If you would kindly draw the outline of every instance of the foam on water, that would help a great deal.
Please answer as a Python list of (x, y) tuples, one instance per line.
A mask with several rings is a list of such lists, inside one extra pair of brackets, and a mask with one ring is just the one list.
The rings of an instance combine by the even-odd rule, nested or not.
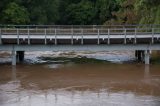
[[(70, 52), (63, 52), (59, 51), (59, 52), (46, 51), (44, 52), (25, 52), (25, 62), (28, 63), (34, 64), (35, 63), (44, 63), (48, 61), (45, 61), (39, 58), (40, 57), (66, 57), (71, 58), (78, 57), (82, 56), (80, 57), (94, 58), (94, 59), (110, 61), (112, 62), (119, 63), (126, 61), (134, 60), (134, 52), (130, 51), (110, 51), (94, 52), (72, 52), (74, 51)], [(1, 63), (6, 63), (11, 62), (11, 56), (9, 55), (5, 56), (0, 56), (0, 62)], [(0, 55), (3, 53), (4, 54), (4, 52), (1, 52), (0, 51)], [(10, 52), (5, 52), (5, 53), (8, 54), (6, 53), (11, 54)]]

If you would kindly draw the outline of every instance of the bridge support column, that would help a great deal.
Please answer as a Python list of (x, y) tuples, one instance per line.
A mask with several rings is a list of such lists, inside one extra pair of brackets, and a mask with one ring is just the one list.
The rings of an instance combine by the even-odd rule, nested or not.
[(146, 65), (150, 64), (150, 52), (151, 51), (147, 50), (145, 52), (145, 63)]
[(138, 61), (141, 62), (143, 61), (145, 56), (144, 55), (144, 51), (142, 50), (136, 50), (135, 52), (135, 56)]
[(138, 59), (138, 50), (136, 50), (135, 53), (135, 58)]
[(21, 62), (20, 63), (24, 61), (24, 51), (18, 51), (16, 52), (17, 56), (16, 54), (17, 60), (17, 62)]
[(16, 64), (16, 51), (14, 50), (12, 50), (12, 65), (15, 66)]

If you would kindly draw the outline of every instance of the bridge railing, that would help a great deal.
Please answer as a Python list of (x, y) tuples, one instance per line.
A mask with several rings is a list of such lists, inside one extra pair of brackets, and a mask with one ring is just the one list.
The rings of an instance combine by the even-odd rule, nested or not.
[(89, 28), (89, 29), (92, 28), (101, 29), (106, 28), (104, 29), (109, 28), (160, 28), (160, 24), (142, 24), (128, 25), (122, 24), (124, 25), (1, 25), (0, 23), (0, 28), (45, 28), (60, 29), (67, 29), (76, 28), (74, 29), (84, 28), (82, 29)]
[(160, 34), (160, 27), (155, 27), (149, 28), (151, 27), (143, 28), (123, 28), (125, 27), (121, 28), (108, 28), (104, 26), (100, 28), (100, 25), (99, 28), (70, 28), (66, 27), (68, 28), (50, 28), (52, 27), (44, 28), (36, 28), (38, 27), (34, 28), (0, 28), (1, 32), (1, 35), (109, 35), (107, 34), (114, 35), (121, 35), (128, 34), (126, 35), (141, 34)]

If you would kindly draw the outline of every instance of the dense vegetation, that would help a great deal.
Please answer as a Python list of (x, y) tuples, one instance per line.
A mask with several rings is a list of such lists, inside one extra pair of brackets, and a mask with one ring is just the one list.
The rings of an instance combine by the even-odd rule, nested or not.
[(75, 25), (98, 24), (160, 24), (160, 0), (0, 0), (0, 24), (56, 24)]

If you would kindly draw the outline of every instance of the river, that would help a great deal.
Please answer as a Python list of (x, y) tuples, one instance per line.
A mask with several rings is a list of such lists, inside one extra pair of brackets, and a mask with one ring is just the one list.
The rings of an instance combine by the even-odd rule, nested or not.
[[(47, 62), (36, 57), (38, 56), (43, 56), (44, 57), (49, 55), (50, 57), (58, 55), (49, 52), (45, 53), (37, 53), (35, 54), (32, 52), (26, 54), (25, 64), (19, 64), (16, 66), (12, 66), (7, 62), (11, 60), (10, 59), (8, 53), (2, 53), (0, 60), (1, 60), (0, 67), (0, 106), (160, 106), (160, 64), (145, 65), (141, 63), (123, 63), (121, 61), (132, 60), (134, 56), (133, 56), (132, 52), (124, 52), (126, 53), (118, 52), (108, 52), (107, 55), (103, 52), (98, 54), (94, 54), (86, 53), (85, 56), (90, 57), (94, 57), (98, 59), (102, 59), (111, 61), (113, 62), (106, 62), (98, 63), (94, 62), (82, 63), (75, 63), (71, 61), (63, 63), (62, 61), (55, 62), (51, 61)], [(61, 56), (74, 56), (73, 53), (65, 54), (67, 53), (58, 53)]]

